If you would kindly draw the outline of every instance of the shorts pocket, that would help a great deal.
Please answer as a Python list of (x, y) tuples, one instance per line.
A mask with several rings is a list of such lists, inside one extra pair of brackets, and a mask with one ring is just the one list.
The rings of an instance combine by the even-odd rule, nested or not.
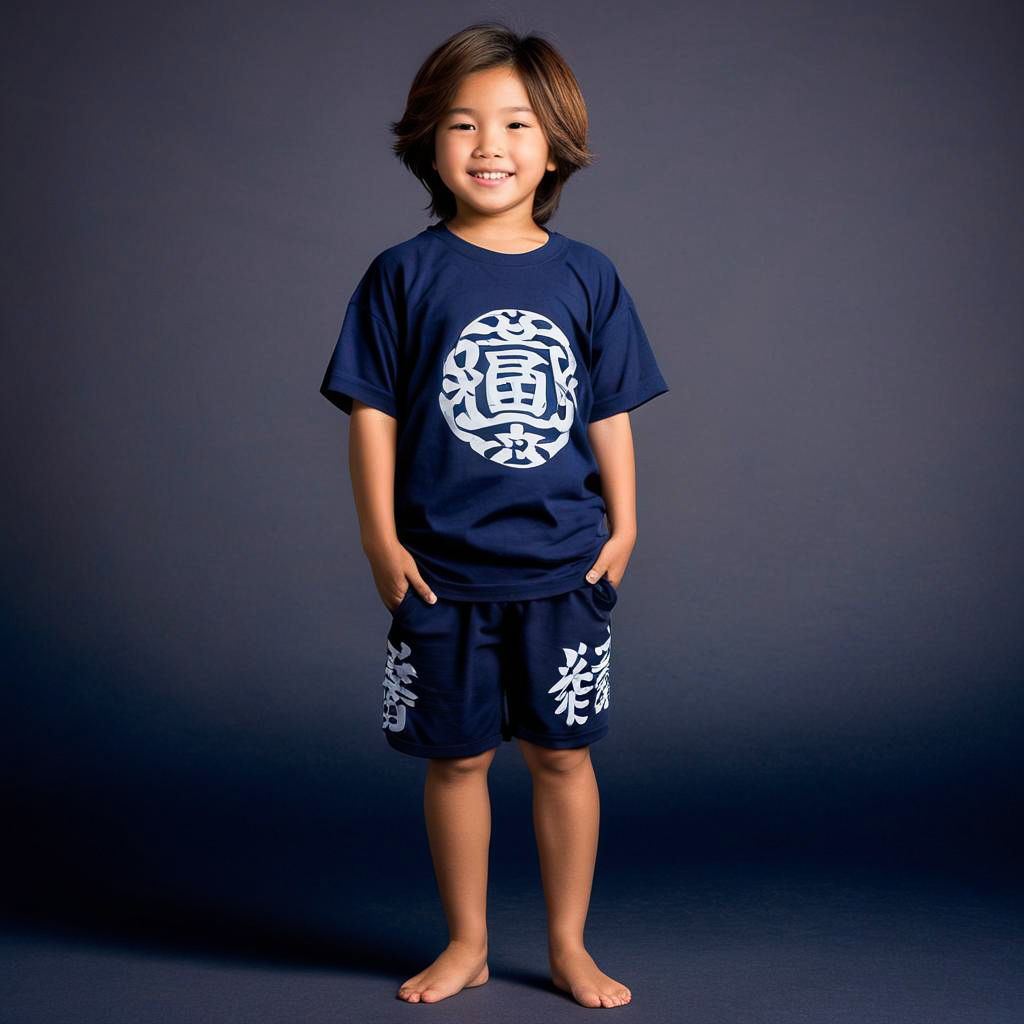
[(391, 612), (392, 617), (397, 617), (405, 608), (410, 601), (414, 596), (414, 589), (410, 584), (407, 588), (405, 594), (399, 603)]
[(616, 589), (604, 575), (595, 584), (588, 584), (594, 591), (595, 600), (604, 608), (609, 611), (614, 607), (618, 599), (618, 594)]

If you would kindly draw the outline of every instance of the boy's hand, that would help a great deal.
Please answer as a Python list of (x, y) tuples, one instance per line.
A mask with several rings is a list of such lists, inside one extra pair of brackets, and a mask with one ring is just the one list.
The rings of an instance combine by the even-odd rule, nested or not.
[(602, 576), (606, 575), (610, 583), (617, 589), (621, 580), (635, 544), (635, 536), (629, 535), (619, 535), (612, 533), (602, 548), (593, 566), (586, 574), (587, 581), (592, 584), (596, 583)]
[(436, 603), (436, 597), (420, 574), (414, 558), (400, 542), (395, 540), (388, 543), (365, 548), (370, 562), (377, 588), (382, 600), (390, 612), (396, 609), (406, 595), (410, 586), (414, 588), (421, 598), (431, 604)]

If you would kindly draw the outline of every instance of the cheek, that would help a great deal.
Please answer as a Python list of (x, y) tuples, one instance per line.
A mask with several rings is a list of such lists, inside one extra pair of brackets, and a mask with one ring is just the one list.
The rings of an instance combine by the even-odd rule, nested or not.
[(460, 145), (461, 140), (452, 136), (444, 136), (435, 138), (435, 159), (440, 169), (444, 169), (449, 174), (455, 174), (457, 169), (463, 169), (467, 158), (465, 144)]
[(514, 154), (521, 164), (532, 171), (543, 171), (547, 158), (547, 149), (541, 145), (527, 144), (519, 147)]
[(435, 151), (437, 154), (450, 153), (456, 143), (454, 134), (444, 129), (440, 129), (435, 133), (434, 140)]

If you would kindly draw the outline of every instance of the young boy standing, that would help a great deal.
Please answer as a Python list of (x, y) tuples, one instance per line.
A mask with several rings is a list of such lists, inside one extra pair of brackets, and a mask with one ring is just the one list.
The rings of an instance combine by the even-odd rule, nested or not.
[(404, 116), (395, 126), (396, 152), (429, 190), (438, 222), (376, 256), (352, 295), (320, 392), (351, 417), (350, 464), (364, 550), (392, 620), (387, 638), (382, 730), (392, 748), (427, 760), (425, 822), (451, 940), (435, 961), (397, 990), (407, 1002), (434, 1002), (488, 980), (486, 906), (490, 811), (486, 772), (499, 745), (515, 736), (532, 774), (536, 834), (548, 914), (549, 960), (553, 982), (585, 1006), (615, 1006), (631, 1000), (629, 988), (598, 969), (582, 941), (598, 841), (599, 795), (588, 746), (608, 731), (612, 607), (637, 536), (634, 457), (628, 412), (668, 389), (633, 304), (610, 259), (592, 247), (545, 228), (568, 176), (588, 164), (586, 107), (573, 74), (552, 46), (538, 36), (518, 37), (501, 25), (474, 25), (451, 37), (427, 58), (413, 82)]

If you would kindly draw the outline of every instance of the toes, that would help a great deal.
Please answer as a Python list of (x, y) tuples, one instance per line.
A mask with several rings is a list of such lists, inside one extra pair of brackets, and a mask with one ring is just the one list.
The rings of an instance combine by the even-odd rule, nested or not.
[(597, 1007), (603, 1005), (603, 998), (600, 994), (593, 990), (584, 990), (577, 998), (582, 1005), (590, 1007)]
[(428, 988), (422, 992), (422, 1001), (427, 1002), (432, 1002), (437, 1001), (443, 998), (442, 994), (436, 990)]

